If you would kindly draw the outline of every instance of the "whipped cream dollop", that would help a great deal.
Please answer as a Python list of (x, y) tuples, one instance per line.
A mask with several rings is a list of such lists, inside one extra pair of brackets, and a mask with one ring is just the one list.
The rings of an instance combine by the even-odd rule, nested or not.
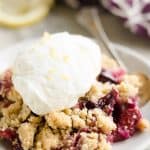
[(66, 32), (49, 35), (47, 32), (41, 40), (40, 40), (30, 48), (26, 50), (20, 52), (16, 58), (15, 62), (13, 66), (13, 75), (12, 79), (15, 89), (19, 92), (23, 99), (25, 104), (28, 105), (33, 112), (39, 115), (43, 115), (55, 109), (61, 109), (74, 106), (77, 102), (78, 98), (82, 96), (89, 90), (91, 86), (95, 81), (96, 77), (99, 73), (101, 69), (101, 55), (99, 46), (95, 42), (90, 39), (80, 35), (73, 35)]

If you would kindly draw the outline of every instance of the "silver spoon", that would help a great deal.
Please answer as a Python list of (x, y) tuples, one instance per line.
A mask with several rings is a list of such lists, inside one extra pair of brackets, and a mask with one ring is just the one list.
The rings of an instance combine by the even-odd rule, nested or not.
[(125, 65), (118, 55), (116, 51), (114, 46), (111, 43), (105, 32), (99, 16), (98, 11), (96, 8), (86, 8), (82, 9), (79, 13), (78, 12), (77, 19), (79, 23), (80, 24), (89, 31), (91, 35), (95, 38), (100, 45), (103, 44), (104, 48), (105, 48), (105, 52), (117, 62), (120, 66), (122, 68), (126, 71), (128, 71), (127, 67)]

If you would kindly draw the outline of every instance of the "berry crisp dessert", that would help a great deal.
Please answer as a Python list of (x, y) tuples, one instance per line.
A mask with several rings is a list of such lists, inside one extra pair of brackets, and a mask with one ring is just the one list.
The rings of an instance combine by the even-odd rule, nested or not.
[[(18, 91), (18, 87), (14, 82), (14, 76), (13, 78), (14, 71), (10, 68), (0, 75), (0, 139), (5, 140), (11, 144), (12, 150), (111, 150), (113, 143), (127, 140), (139, 132), (144, 132), (149, 125), (149, 123), (142, 115), (140, 109), (140, 105), (142, 105), (150, 99), (150, 94), (147, 93), (150, 89), (150, 79), (142, 73), (128, 74), (118, 66), (116, 62), (110, 58), (102, 54), (101, 61), (101, 67), (99, 72), (95, 78), (95, 82), (93, 82), (89, 90), (86, 91), (84, 95), (80, 96), (72, 106), (65, 107), (61, 109), (51, 109), (46, 113), (35, 111), (24, 99), (24, 95)], [(63, 76), (67, 82), (69, 78)], [(50, 99), (48, 103), (52, 103)], [(67, 61), (67, 56), (65, 61)], [(40, 84), (40, 82), (36, 84)]]

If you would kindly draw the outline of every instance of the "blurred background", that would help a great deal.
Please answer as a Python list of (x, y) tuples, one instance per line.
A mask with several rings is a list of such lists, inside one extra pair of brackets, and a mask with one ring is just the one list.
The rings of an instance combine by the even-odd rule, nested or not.
[(77, 20), (77, 13), (82, 9), (86, 7), (96, 7), (99, 11), (100, 17), (105, 30), (108, 36), (112, 42), (121, 45), (128, 47), (144, 56), (148, 61), (150, 57), (150, 0), (122, 0), (118, 1), (114, 0), (29, 0), (0, 0), (0, 49), (3, 49), (21, 41), (40, 36), (45, 32), (49, 32), (51, 33), (55, 32), (68, 31), (72, 33), (81, 34), (88, 36), (92, 36), (84, 28), (80, 26)]

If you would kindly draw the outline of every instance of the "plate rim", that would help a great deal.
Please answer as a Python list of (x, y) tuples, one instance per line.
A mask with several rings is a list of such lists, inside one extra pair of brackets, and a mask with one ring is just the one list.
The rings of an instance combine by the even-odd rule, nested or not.
[(150, 61), (141, 54), (137, 52), (136, 52), (136, 49), (134, 49), (135, 51), (133, 51), (132, 48), (130, 48), (126, 46), (120, 44), (114, 43), (113, 42), (114, 45), (117, 49), (117, 51), (123, 51), (121, 52), (134, 56), (132, 57), (136, 57), (136, 58), (141, 60), (143, 62), (148, 66), (150, 67)]

